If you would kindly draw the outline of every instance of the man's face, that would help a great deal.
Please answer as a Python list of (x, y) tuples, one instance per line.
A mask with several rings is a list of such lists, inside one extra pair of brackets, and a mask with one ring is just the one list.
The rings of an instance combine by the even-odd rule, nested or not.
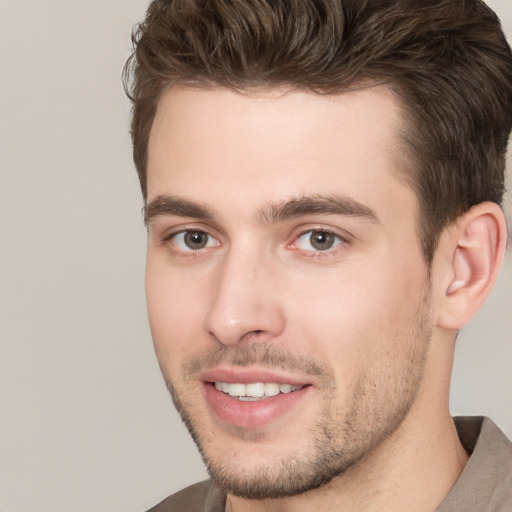
[(419, 408), (421, 381), (432, 330), (429, 282), (416, 230), (418, 214), (415, 193), (399, 178), (406, 161), (398, 133), (402, 124), (396, 100), (384, 87), (331, 96), (273, 90), (245, 96), (224, 89), (171, 88), (161, 99), (150, 137), (148, 173), (148, 209), (149, 236), (146, 281), (150, 323), (158, 360), (177, 407), (197, 443), (214, 479), (231, 493), (256, 498), (292, 495), (323, 484), (368, 456), (400, 426), (412, 406)]

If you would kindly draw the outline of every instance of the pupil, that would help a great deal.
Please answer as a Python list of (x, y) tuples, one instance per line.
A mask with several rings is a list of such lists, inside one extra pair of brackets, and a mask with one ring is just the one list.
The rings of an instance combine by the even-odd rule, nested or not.
[(332, 247), (334, 241), (334, 237), (332, 234), (325, 232), (318, 231), (312, 233), (310, 239), (311, 244), (315, 249), (320, 250), (326, 250)]
[(200, 249), (206, 246), (207, 240), (207, 236), (204, 232), (196, 231), (190, 231), (185, 234), (185, 242), (188, 247), (192, 249)]

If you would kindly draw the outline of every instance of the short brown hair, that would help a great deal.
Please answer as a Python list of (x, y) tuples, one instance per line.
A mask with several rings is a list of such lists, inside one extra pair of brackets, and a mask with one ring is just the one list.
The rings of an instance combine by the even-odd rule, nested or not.
[(512, 123), (512, 56), (496, 14), (479, 0), (155, 0), (149, 5), (144, 21), (136, 26), (132, 36), (134, 51), (124, 69), (125, 88), (134, 105), (131, 129), (134, 159), (145, 200), (148, 141), (159, 98), (166, 89), (177, 83), (203, 86), (218, 85), (238, 90), (266, 87), (283, 86), (325, 94), (339, 93), (362, 84), (385, 84), (400, 97), (408, 124), (403, 135), (413, 163), (407, 177), (420, 200), (419, 230), (426, 262), (431, 262), (441, 230), (474, 205), (488, 200), (501, 205), (504, 189), (505, 154)]

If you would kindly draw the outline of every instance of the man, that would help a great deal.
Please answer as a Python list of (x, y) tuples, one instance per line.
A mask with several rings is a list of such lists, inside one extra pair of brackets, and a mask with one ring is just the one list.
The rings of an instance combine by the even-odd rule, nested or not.
[(506, 247), (506, 224), (500, 205), (504, 188), (504, 156), (512, 122), (512, 57), (496, 16), (479, 0), (382, 1), (346, 0), (155, 0), (134, 35), (135, 51), (126, 68), (127, 87), (134, 104), (132, 127), (134, 157), (142, 187), (149, 238), (146, 276), (149, 317), (157, 357), (173, 401), (202, 454), (212, 480), (188, 488), (157, 505), (153, 511), (356, 511), (512, 510), (512, 445), (488, 418), (451, 419), (448, 406), (449, 385), (456, 335), (486, 300), (495, 281)]

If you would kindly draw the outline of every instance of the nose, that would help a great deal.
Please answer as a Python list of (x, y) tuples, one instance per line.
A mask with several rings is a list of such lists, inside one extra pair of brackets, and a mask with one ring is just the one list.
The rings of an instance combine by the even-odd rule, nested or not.
[(227, 346), (243, 342), (268, 341), (280, 335), (285, 327), (285, 316), (279, 300), (279, 281), (276, 270), (271, 262), (255, 255), (251, 255), (246, 251), (240, 251), (236, 254), (232, 252), (217, 270), (211, 304), (204, 321), (204, 329), (219, 342)]

